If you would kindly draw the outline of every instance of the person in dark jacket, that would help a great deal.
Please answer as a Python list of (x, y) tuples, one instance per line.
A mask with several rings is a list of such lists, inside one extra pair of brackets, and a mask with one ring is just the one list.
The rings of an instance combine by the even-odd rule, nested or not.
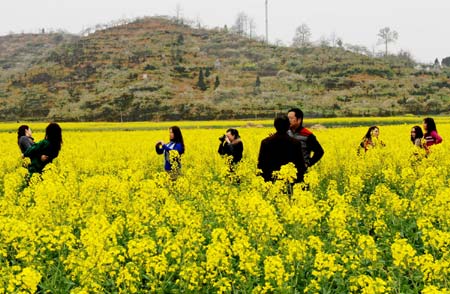
[(226, 131), (226, 134), (220, 137), (219, 139), (221, 142), (219, 146), (218, 153), (221, 155), (232, 156), (232, 164), (236, 164), (242, 159), (243, 149), (243, 143), (239, 135), (238, 129), (231, 128)]
[(28, 168), (30, 175), (34, 173), (42, 173), (42, 171), (47, 164), (52, 162), (58, 155), (61, 148), (62, 142), (62, 131), (60, 126), (56, 123), (51, 123), (46, 127), (46, 132), (45, 139), (38, 142), (29, 147), (24, 153), (24, 156), (30, 158), (31, 162)]
[(258, 158), (258, 168), (262, 170), (262, 176), (266, 182), (273, 180), (272, 173), (279, 170), (282, 166), (291, 162), (297, 167), (297, 177), (296, 182), (302, 182), (304, 174), (306, 171), (306, 167), (303, 155), (301, 142), (287, 135), (290, 123), (287, 116), (283, 116), (275, 119), (274, 122), (276, 133), (262, 140)]
[(302, 146), (305, 163), (307, 167), (311, 167), (321, 159), (324, 154), (324, 151), (317, 139), (315, 135), (309, 130), (303, 127), (303, 112), (298, 108), (293, 108), (288, 111), (288, 116), (290, 124), (290, 128), (288, 132), (288, 135), (297, 140), (301, 142)]
[(34, 144), (34, 137), (33, 139), (31, 130), (28, 125), (21, 125), (18, 129), (18, 144), (20, 149), (22, 153), (23, 154), (30, 146)]

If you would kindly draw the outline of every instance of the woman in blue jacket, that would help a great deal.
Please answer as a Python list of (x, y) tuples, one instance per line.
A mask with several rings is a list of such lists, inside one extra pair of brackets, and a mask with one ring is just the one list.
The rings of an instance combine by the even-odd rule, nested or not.
[(169, 128), (170, 138), (170, 142), (166, 144), (162, 141), (158, 141), (155, 146), (157, 154), (164, 154), (165, 164), (165, 170), (169, 172), (175, 170), (179, 171), (181, 167), (181, 155), (184, 153), (185, 149), (183, 138), (180, 128), (177, 126), (173, 126)]

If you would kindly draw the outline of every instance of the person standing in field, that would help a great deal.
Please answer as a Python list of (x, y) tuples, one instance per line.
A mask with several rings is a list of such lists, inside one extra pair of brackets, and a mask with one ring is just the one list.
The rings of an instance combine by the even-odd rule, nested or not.
[(177, 126), (173, 126), (169, 128), (169, 135), (170, 141), (166, 144), (162, 141), (158, 141), (155, 146), (157, 154), (163, 154), (165, 163), (164, 166), (165, 170), (173, 175), (173, 179), (175, 179), (181, 167), (181, 156), (185, 151), (184, 140), (180, 128)]
[(303, 126), (303, 112), (298, 108), (293, 108), (288, 111), (288, 115), (290, 126), (290, 128), (287, 133), (291, 137), (297, 140), (299, 140), (302, 146), (304, 161), (307, 168), (312, 166), (318, 162), (324, 155), (324, 151), (322, 147), (318, 141), (315, 135), (309, 130)]
[(302, 145), (300, 141), (293, 138), (287, 134), (290, 124), (287, 116), (283, 116), (275, 119), (274, 122), (276, 133), (262, 140), (258, 158), (258, 168), (262, 170), (262, 176), (266, 182), (273, 180), (273, 172), (280, 170), (281, 166), (293, 162), (297, 170), (297, 178), (295, 182), (303, 182), (304, 175), (306, 171), (306, 167), (302, 151)]
[(379, 135), (380, 131), (378, 126), (371, 126), (363, 137), (360, 146), (366, 153), (368, 149), (372, 149), (376, 147), (384, 147), (385, 145), (383, 141), (379, 139)]
[(442, 142), (442, 138), (440, 136), (437, 131), (436, 125), (433, 118), (426, 117), (423, 121), (423, 127), (425, 132), (424, 137), (425, 141), (425, 145), (424, 146), (426, 150), (429, 150), (429, 147), (433, 145), (438, 144)]
[(34, 144), (34, 139), (32, 136), (32, 132), (28, 125), (21, 125), (18, 129), (18, 144), (22, 154), (23, 155), (28, 148), (32, 145)]
[(31, 162), (28, 168), (30, 175), (34, 173), (42, 173), (42, 171), (47, 164), (52, 162), (59, 154), (63, 142), (62, 137), (62, 131), (60, 126), (56, 123), (52, 122), (47, 126), (46, 130), (45, 139), (38, 142), (32, 145), (24, 152), (24, 156), (30, 158)]
[(224, 135), (219, 138), (220, 144), (218, 150), (218, 154), (226, 156), (231, 156), (231, 165), (237, 164), (242, 158), (243, 150), (243, 143), (240, 137), (237, 129), (231, 128), (226, 131)]
[(422, 148), (423, 131), (422, 130), (420, 126), (415, 126), (411, 129), (411, 133), (410, 138), (412, 143), (416, 146)]

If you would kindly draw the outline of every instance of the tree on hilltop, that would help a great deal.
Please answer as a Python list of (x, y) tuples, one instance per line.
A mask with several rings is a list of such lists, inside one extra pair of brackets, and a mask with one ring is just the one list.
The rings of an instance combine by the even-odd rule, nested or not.
[(385, 46), (385, 56), (389, 55), (388, 54), (388, 45), (389, 43), (393, 43), (397, 40), (399, 35), (398, 34), (395, 30), (392, 30), (388, 27), (386, 27), (381, 29), (377, 35), (379, 38), (378, 43), (380, 44), (384, 44)]
[(309, 27), (305, 22), (298, 27), (296, 29), (295, 34), (292, 45), (295, 47), (301, 48), (309, 46), (311, 43), (310, 39), (311, 37), (311, 31)]

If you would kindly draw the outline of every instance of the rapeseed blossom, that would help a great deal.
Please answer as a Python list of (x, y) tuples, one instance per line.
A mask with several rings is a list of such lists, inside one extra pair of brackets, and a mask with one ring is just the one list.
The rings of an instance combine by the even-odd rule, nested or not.
[[(433, 147), (426, 156), (409, 144), (409, 125), (382, 126), (384, 147), (371, 149), (361, 156), (356, 151), (364, 128), (337, 128), (314, 131), (325, 150), (325, 156), (305, 174), (305, 184), (293, 184), (295, 172), (292, 165), (285, 166), (277, 173), (275, 182), (266, 182), (257, 175), (256, 163), (260, 141), (272, 130), (267, 128), (241, 128), (240, 132), (245, 146), (244, 157), (231, 174), (225, 161), (217, 152), (217, 137), (211, 129), (194, 128), (183, 130), (187, 152), (181, 156), (182, 168), (176, 180), (163, 170), (161, 159), (153, 150), (154, 142), (167, 135), (167, 130), (105, 131), (66, 131), (60, 156), (40, 175), (35, 175), (26, 183), (27, 170), (23, 166), (14, 135), (6, 132), (0, 133), (0, 142), (3, 146), (0, 163), (0, 293), (66, 292), (71, 293), (153, 293), (157, 292), (220, 293), (449, 293), (450, 259), (450, 155), (445, 143)], [(443, 138), (450, 138), (450, 129), (448, 122), (438, 125)], [(90, 124), (80, 125), (80, 130), (87, 130)], [(43, 135), (36, 131), (36, 139)]]

